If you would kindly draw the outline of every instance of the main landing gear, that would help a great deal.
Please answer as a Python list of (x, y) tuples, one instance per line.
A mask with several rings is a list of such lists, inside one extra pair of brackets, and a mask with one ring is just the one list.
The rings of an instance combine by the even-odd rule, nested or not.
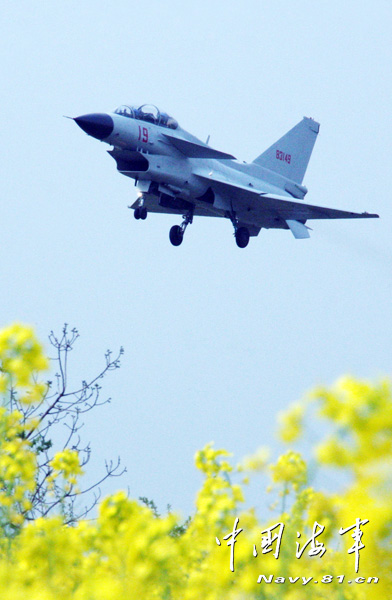
[(170, 230), (169, 235), (170, 241), (173, 246), (180, 246), (183, 240), (183, 237), (187, 226), (193, 222), (193, 209), (190, 209), (183, 217), (183, 221), (181, 225), (174, 225)]
[(240, 227), (236, 229), (235, 233), (235, 237), (237, 245), (240, 248), (244, 248), (248, 245), (250, 236), (248, 229), (245, 227)]
[(237, 246), (240, 248), (244, 248), (248, 245), (250, 236), (249, 231), (246, 227), (242, 226), (239, 227), (238, 218), (233, 210), (230, 215), (230, 219), (233, 225), (234, 229), (234, 234), (236, 241)]
[[(193, 223), (194, 208), (192, 207), (187, 213), (183, 215), (183, 221), (181, 225), (175, 225), (171, 227), (169, 234), (170, 241), (173, 246), (179, 246), (182, 244), (185, 231), (188, 225)], [(234, 228), (234, 234), (237, 246), (240, 248), (244, 248), (249, 244), (250, 234), (248, 228), (244, 226), (239, 226), (239, 223), (234, 211), (226, 213), (226, 217), (230, 218)], [(134, 209), (134, 216), (138, 221), (139, 219), (144, 220), (147, 218), (147, 208), (142, 204)]]

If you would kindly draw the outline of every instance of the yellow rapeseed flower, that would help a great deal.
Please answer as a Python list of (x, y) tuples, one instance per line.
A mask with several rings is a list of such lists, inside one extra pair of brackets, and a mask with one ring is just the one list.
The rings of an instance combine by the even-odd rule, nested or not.
[(292, 405), (290, 409), (287, 411), (279, 413), (278, 417), (280, 426), (279, 433), (281, 439), (286, 442), (291, 442), (297, 440), (302, 435), (303, 429), (303, 421), (305, 410), (305, 406), (301, 404), (297, 403)]
[(56, 454), (49, 464), (55, 472), (55, 475), (62, 474), (66, 478), (70, 478), (83, 473), (83, 471), (80, 465), (79, 455), (77, 450), (66, 449)]
[(252, 471), (254, 472), (263, 471), (267, 465), (270, 452), (268, 448), (264, 447), (260, 447), (254, 454), (245, 457), (237, 467), (237, 470), (242, 471)]
[[(246, 600), (254, 598), (300, 600), (309, 594), (315, 600), (327, 597), (333, 600), (376, 600), (390, 597), (392, 586), (391, 572), (392, 506), (390, 499), (391, 483), (392, 392), (390, 383), (384, 381), (376, 385), (345, 378), (331, 388), (320, 388), (314, 396), (321, 408), (321, 417), (329, 422), (327, 440), (320, 440), (313, 483), (322, 477), (324, 465), (341, 465), (350, 470), (350, 477), (340, 482), (339, 490), (318, 491), (307, 486), (307, 464), (299, 453), (291, 451), (284, 454), (270, 467), (273, 482), (292, 494), (289, 499), (283, 498), (280, 511), (258, 515), (252, 510), (240, 508), (244, 499), (242, 488), (236, 481), (246, 467), (248, 471), (262, 469), (268, 460), (263, 450), (241, 462), (237, 470), (231, 466), (228, 452), (208, 444), (195, 455), (195, 463), (205, 477), (197, 496), (196, 509), (184, 532), (178, 532), (178, 518), (172, 514), (159, 517), (121, 491), (103, 500), (98, 507), (98, 519), (80, 521), (74, 528), (64, 525), (64, 516), (38, 518), (26, 523), (24, 512), (32, 509), (31, 501), (37, 493), (37, 456), (23, 433), (22, 416), (0, 407), (0, 599), (7, 600), (126, 600), (133, 597), (148, 600)], [(35, 343), (31, 329), (15, 325), (0, 333), (0, 362), (9, 366), (6, 383), (25, 387), (23, 394), (34, 394), (33, 384), (24, 370), (26, 364), (31, 372), (39, 366), (41, 351)], [(67, 449), (56, 454), (50, 464), (54, 477), (60, 477), (65, 489), (74, 484), (82, 471), (77, 451)], [(301, 433), (301, 423), (308, 406), (305, 402), (294, 407), (283, 420), (284, 436), (292, 441)], [(317, 541), (325, 543), (327, 551), (323, 557), (311, 556), (314, 545), (309, 545), (299, 560), (296, 556), (296, 542), (303, 548), (317, 522), (326, 528)], [(355, 573), (352, 531), (340, 536), (339, 529), (353, 526), (357, 519), (364, 520), (359, 572)], [(266, 529), (280, 523), (285, 525), (279, 557), (275, 557), (276, 538), (269, 553)], [(257, 583), (261, 573), (285, 577), (284, 585)], [(356, 576), (379, 577), (379, 584), (354, 585)], [(304, 589), (302, 582), (288, 583), (288, 577), (313, 577), (312, 583)], [(43, 387), (36, 390), (38, 399), (46, 391)], [(229, 569), (232, 549), (235, 570)], [(326, 576), (334, 579), (326, 586), (322, 584)], [(233, 533), (235, 522), (239, 529)]]
[(307, 479), (307, 466), (301, 455), (298, 452), (290, 451), (280, 456), (276, 464), (270, 466), (273, 481), (293, 486), (295, 490), (301, 485), (305, 483)]

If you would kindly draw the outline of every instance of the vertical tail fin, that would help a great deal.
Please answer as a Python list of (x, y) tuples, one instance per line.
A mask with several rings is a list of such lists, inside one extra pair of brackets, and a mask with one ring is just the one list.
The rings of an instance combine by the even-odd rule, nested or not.
[(319, 130), (319, 123), (309, 118), (304, 117), (302, 121), (293, 128), (263, 153), (254, 160), (253, 163), (270, 170), (297, 183), (302, 184), (303, 180)]

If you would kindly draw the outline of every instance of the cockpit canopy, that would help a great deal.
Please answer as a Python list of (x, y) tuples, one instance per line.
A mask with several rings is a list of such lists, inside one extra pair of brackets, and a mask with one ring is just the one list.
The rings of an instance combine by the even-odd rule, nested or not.
[(146, 121), (158, 125), (172, 129), (178, 129), (178, 122), (166, 113), (161, 113), (155, 105), (145, 104), (138, 108), (126, 105), (122, 105), (114, 111), (114, 113), (126, 117)]

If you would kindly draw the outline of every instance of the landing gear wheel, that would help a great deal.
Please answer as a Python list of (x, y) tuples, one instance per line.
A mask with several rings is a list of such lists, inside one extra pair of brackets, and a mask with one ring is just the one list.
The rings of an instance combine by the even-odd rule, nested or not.
[(139, 210), (140, 219), (145, 220), (147, 217), (147, 208), (145, 207), (140, 207)]
[(140, 212), (140, 208), (139, 207), (134, 210), (134, 217), (137, 221), (138, 220), (141, 218)]
[(183, 231), (180, 225), (175, 225), (170, 229), (169, 236), (170, 240), (173, 246), (180, 246), (183, 240)]
[(235, 235), (237, 246), (241, 248), (245, 248), (248, 244), (250, 235), (248, 229), (245, 227), (239, 227), (235, 233)]

